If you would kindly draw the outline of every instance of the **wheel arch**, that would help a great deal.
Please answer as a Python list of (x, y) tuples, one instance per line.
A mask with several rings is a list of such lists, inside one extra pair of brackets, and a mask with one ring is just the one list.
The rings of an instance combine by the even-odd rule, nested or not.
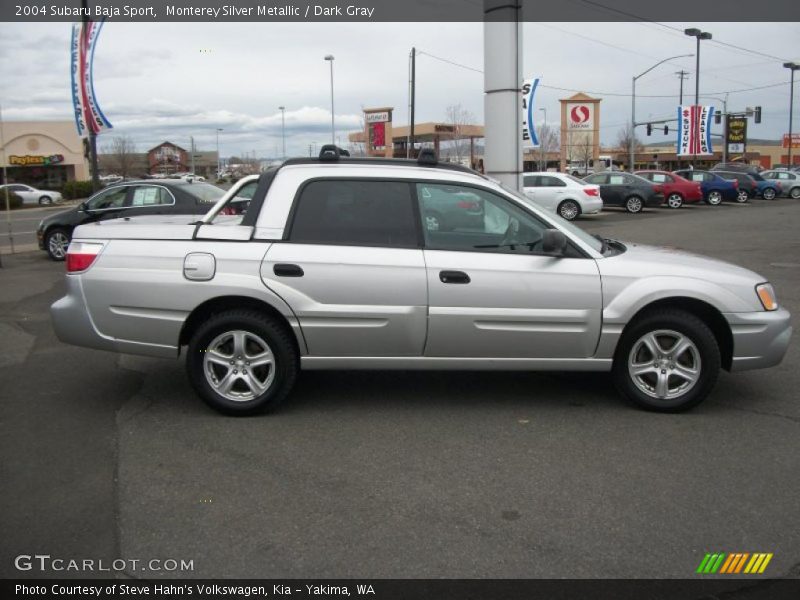
[(265, 314), (269, 316), (286, 329), (294, 343), (299, 356), (305, 353), (306, 347), (299, 325), (294, 317), (289, 318), (274, 306), (265, 301), (248, 296), (227, 295), (212, 298), (205, 301), (194, 308), (184, 322), (179, 333), (178, 348), (188, 345), (192, 335), (202, 323), (212, 316), (232, 309), (251, 309)]
[(660, 309), (680, 309), (696, 316), (704, 322), (712, 332), (719, 346), (723, 368), (728, 371), (731, 369), (734, 343), (731, 328), (724, 316), (715, 306), (703, 300), (687, 296), (674, 296), (655, 300), (639, 308), (628, 321), (621, 332), (620, 339), (627, 329), (639, 319), (648, 313)]

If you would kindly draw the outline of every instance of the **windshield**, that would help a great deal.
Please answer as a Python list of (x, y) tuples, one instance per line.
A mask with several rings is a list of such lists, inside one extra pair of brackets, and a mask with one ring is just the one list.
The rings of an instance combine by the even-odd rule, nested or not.
[[(603, 243), (599, 240), (570, 222), (565, 220), (559, 220), (559, 227), (580, 240), (597, 252), (602, 253), (603, 247)], [(515, 190), (511, 189), (500, 183), (503, 190), (520, 200), (527, 206), (535, 206), (530, 199)], [(580, 183), (585, 184), (585, 182)]]
[(196, 198), (202, 203), (214, 204), (226, 193), (225, 190), (210, 184), (201, 182), (194, 182), (181, 187), (181, 189)]

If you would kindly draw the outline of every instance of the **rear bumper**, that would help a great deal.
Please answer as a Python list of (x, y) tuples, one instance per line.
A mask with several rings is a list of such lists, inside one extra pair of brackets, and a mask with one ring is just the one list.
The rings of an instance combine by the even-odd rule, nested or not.
[(789, 312), (782, 308), (771, 312), (763, 311), (748, 313), (728, 313), (724, 315), (730, 326), (733, 336), (733, 350), (732, 371), (738, 371), (765, 368), (777, 365), (781, 362), (788, 348), (792, 332)]
[(55, 302), (50, 309), (54, 330), (59, 340), (68, 344), (102, 350), (147, 356), (173, 358), (178, 355), (178, 347), (143, 343), (127, 340), (121, 340), (102, 334), (97, 328), (92, 319), (86, 303), (80, 276), (68, 275), (66, 281), (67, 292), (65, 296)]
[(580, 200), (582, 214), (595, 214), (601, 212), (603, 205), (603, 200), (599, 197), (588, 197), (587, 195), (587, 199)]

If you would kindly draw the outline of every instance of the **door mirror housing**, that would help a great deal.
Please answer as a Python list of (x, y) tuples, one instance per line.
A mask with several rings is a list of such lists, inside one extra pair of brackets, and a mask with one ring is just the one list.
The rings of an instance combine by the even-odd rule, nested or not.
[(87, 201), (82, 201), (78, 206), (78, 211), (84, 212), (88, 212), (89, 210)]
[(560, 257), (564, 255), (567, 247), (568, 240), (564, 233), (556, 229), (547, 229), (543, 232), (542, 241), (542, 252), (546, 255), (557, 257)]

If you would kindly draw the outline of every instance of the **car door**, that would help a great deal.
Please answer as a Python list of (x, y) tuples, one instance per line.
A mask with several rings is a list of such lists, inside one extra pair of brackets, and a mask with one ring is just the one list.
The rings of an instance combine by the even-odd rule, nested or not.
[[(489, 190), (464, 186), (481, 196), (485, 206), (483, 227), (470, 231), (441, 231), (424, 229), (428, 292), (428, 330), (425, 357), (513, 358), (585, 358), (593, 355), (600, 332), (602, 304), (600, 278), (595, 261), (572, 249), (570, 258), (543, 256), (539, 247), (546, 224), (511, 200)], [(439, 185), (427, 182), (417, 184), (418, 194), (421, 187)], [(457, 187), (448, 183), (441, 185), (442, 189)]]
[(25, 204), (32, 203), (37, 200), (35, 190), (29, 186), (21, 184), (13, 184), (9, 186), (9, 189), (20, 197)]
[(540, 176), (540, 184), (543, 195), (543, 199), (539, 203), (548, 209), (554, 211), (563, 198), (566, 190), (566, 183), (559, 178), (549, 175)]
[(411, 194), (411, 185), (405, 181), (342, 179), (312, 179), (302, 185), (295, 198), (284, 240), (271, 245), (263, 261), (261, 272), (266, 285), (285, 300), (295, 313), (304, 335), (310, 356), (422, 356), (427, 328), (427, 281), (420, 236), (419, 214)]
[(124, 215), (128, 201), (128, 197), (132, 186), (113, 186), (100, 192), (86, 201), (80, 210), (84, 213), (85, 217), (83, 222), (90, 222), (117, 218)]

